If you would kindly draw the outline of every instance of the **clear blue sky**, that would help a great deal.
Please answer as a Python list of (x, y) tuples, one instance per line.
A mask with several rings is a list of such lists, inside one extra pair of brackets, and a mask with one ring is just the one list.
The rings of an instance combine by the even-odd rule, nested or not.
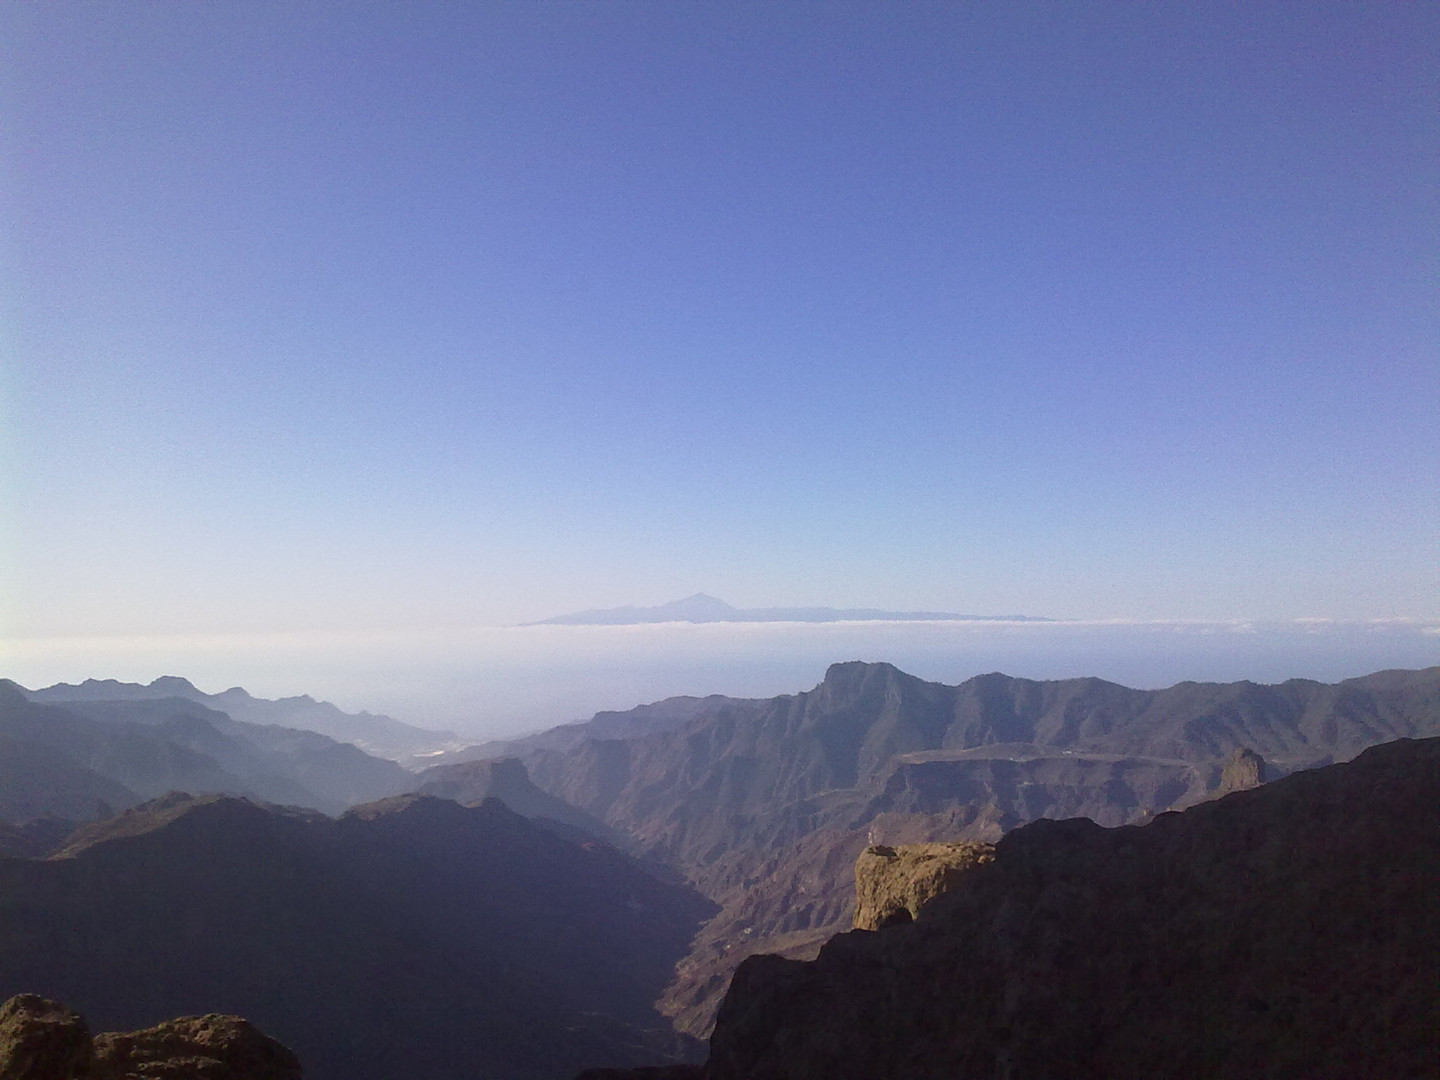
[(508, 624), (583, 608), (663, 602), (701, 589), (741, 606), (824, 604), (1113, 618), (1440, 617), (1440, 320), (1437, 300), (1440, 5), (1417, 3), (72, 3), (0, 5), (4, 308), (0, 389), (0, 634), (32, 635), (297, 631)]

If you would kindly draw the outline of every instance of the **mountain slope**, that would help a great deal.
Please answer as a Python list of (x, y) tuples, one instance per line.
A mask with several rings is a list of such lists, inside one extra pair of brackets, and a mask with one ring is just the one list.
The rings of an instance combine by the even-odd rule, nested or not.
[(597, 1059), (625, 1065), (677, 1049), (651, 1005), (697, 924), (712, 908), (692, 892), (655, 881), (606, 845), (577, 846), (532, 825), (494, 800), (472, 809), (429, 797), (408, 796), (356, 809), (338, 820), (231, 799), (174, 796), (88, 827), (58, 856), (44, 861), (0, 860), (0, 996), (27, 991), (70, 1003), (100, 1028), (144, 1027), (172, 1015), (218, 1012), (242, 1015), (296, 1051), (310, 1080), (560, 1078)]
[(121, 700), (86, 700), (66, 703), (66, 711), (103, 722), (142, 724), (153, 728), (165, 738), (206, 755), (251, 786), (248, 790), (220, 788), (231, 794), (253, 794), (267, 801), (300, 804), (338, 814), (347, 807), (400, 793), (411, 786), (413, 775), (393, 761), (365, 753), (358, 747), (312, 731), (238, 721), (224, 713), (184, 697)]
[(1139, 691), (1094, 679), (1041, 682), (991, 674), (954, 686), (924, 682), (889, 664), (834, 664), (816, 689), (765, 701), (719, 705), (678, 726), (629, 738), (590, 739), (564, 749), (537, 749), (523, 755), (535, 784), (633, 837), (640, 851), (679, 869), (723, 910), (701, 933), (664, 1005), (684, 1030), (704, 1035), (729, 972), (747, 951), (766, 949), (802, 955), (849, 919), (848, 867), (873, 834), (890, 843), (952, 838), (994, 840), (1010, 829), (1037, 818), (1088, 815), (1109, 825), (1129, 824), (1216, 794), (1226, 761), (1239, 748), (1259, 751), (1275, 775), (1351, 757), (1363, 747), (1396, 738), (1440, 734), (1440, 669), (1380, 673), (1330, 686), (1298, 679), (1276, 686), (1183, 683), (1163, 691)]
[(164, 675), (145, 685), (108, 680), (89, 679), (80, 684), (58, 684), (28, 693), (33, 701), (60, 705), (89, 701), (145, 701), (179, 697), (223, 713), (237, 721), (316, 732), (341, 743), (351, 743), (374, 755), (395, 760), (459, 747), (464, 743), (453, 732), (425, 730), (384, 715), (367, 713), (347, 714), (329, 702), (317, 701), (307, 695), (275, 700), (257, 699), (238, 686), (216, 694), (205, 694), (184, 678)]
[[(52, 776), (48, 804), (80, 805), (84, 812), (54, 808), (37, 811), (82, 819), (97, 815), (97, 798), (118, 809), (172, 790), (249, 795), (269, 801), (305, 805), (336, 814), (353, 805), (404, 791), (412, 785), (412, 775), (393, 761), (369, 756), (356, 747), (313, 732), (240, 722), (193, 700), (179, 697), (135, 697), (110, 700), (97, 696), (108, 684), (87, 683), (90, 693), (63, 706), (37, 703), (21, 688), (7, 681), (0, 685), (0, 771), (18, 771), (21, 754), (34, 775)], [(10, 821), (34, 815), (19, 805), (9, 807)], [(7, 817), (6, 797), (0, 792), (0, 817)], [(102, 793), (105, 782), (114, 790), (110, 796)]]
[(624, 844), (624, 838), (588, 813), (541, 790), (531, 782), (523, 761), (513, 758), (462, 763), (431, 768), (422, 773), (414, 789), (417, 794), (428, 795), (470, 805), (492, 798), (500, 800), (510, 809), (528, 819), (540, 819), (560, 824), (580, 834), (615, 844)]
[(970, 871), (909, 924), (836, 936), (811, 964), (760, 956), (743, 963), (719, 1013), (707, 1075), (712, 1080), (844, 1080), (1091, 1077), (1118, 1080), (1431, 1075), (1440, 1051), (1440, 740), (1398, 742), (1368, 750), (1353, 762), (1304, 773), (1136, 827), (1105, 831), (1084, 820), (1034, 823), (1000, 840), (992, 863)]

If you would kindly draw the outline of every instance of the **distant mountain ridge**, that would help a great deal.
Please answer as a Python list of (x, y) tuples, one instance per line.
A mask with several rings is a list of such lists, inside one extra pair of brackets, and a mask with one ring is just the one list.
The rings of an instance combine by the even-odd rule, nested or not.
[[(412, 775), (397, 763), (314, 731), (241, 721), (188, 697), (134, 694), (113, 700), (101, 695), (125, 684), (90, 682), (79, 699), (47, 704), (10, 680), (0, 680), (0, 820), (18, 825), (40, 819), (63, 819), (74, 823), (102, 817), (172, 790), (252, 796), (269, 802), (300, 805), (330, 813), (404, 791), (412, 784)], [(0, 839), (0, 850), (15, 854), (38, 853), (14, 837)], [(57, 693), (39, 693), (54, 700)]]
[(254, 697), (238, 685), (216, 694), (205, 693), (181, 676), (161, 676), (148, 684), (128, 683), (112, 679), (88, 679), (79, 684), (60, 683), (25, 693), (36, 702), (61, 705), (90, 701), (135, 701), (182, 697), (223, 713), (238, 721), (317, 732), (342, 743), (350, 743), (371, 754), (397, 761), (459, 747), (465, 744), (454, 732), (424, 729), (379, 713), (346, 713), (328, 701), (319, 701), (307, 695), (271, 700)]
[(653, 607), (622, 606), (618, 608), (590, 610), (558, 616), (523, 625), (637, 625), (673, 622), (705, 623), (726, 622), (793, 622), (816, 623), (855, 621), (1051, 621), (1043, 617), (1019, 615), (980, 615), (933, 611), (900, 612), (877, 609), (840, 609), (825, 607), (768, 608), (738, 608), (702, 592), (688, 597)]

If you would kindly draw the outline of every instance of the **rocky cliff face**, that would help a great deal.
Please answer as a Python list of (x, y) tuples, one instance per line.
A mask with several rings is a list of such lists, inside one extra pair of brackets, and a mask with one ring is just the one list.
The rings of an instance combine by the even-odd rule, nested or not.
[(759, 955), (740, 965), (720, 1012), (705, 1076), (712, 1080), (864, 1080), (1109, 1078), (1123, 1080), (1432, 1075), (1440, 1044), (1440, 738), (1376, 746), (1350, 763), (1302, 773), (1136, 826), (1105, 830), (1086, 820), (1040, 821), (1016, 830), (995, 845), (993, 861), (971, 868), (908, 923), (835, 936), (810, 964)]
[(1241, 747), (1232, 752), (1221, 773), (1218, 791), (1223, 794), (1257, 787), (1265, 781), (1266, 768), (1264, 760), (1258, 753), (1247, 747)]
[(0, 1080), (281, 1080), (301, 1080), (300, 1062), (286, 1047), (262, 1034), (242, 1018), (215, 1014), (168, 1021), (141, 1031), (126, 1033), (102, 1033), (92, 1040), (83, 1017), (63, 1006), (32, 994), (15, 995), (0, 1007)]
[[(1440, 734), (1440, 670), (1382, 673), (1333, 685), (1297, 680), (1277, 686), (1184, 683), (1159, 692), (1134, 690), (1096, 679), (1039, 682), (988, 674), (954, 687), (922, 681), (885, 664), (834, 664), (816, 689), (763, 701), (712, 701), (689, 721), (631, 737), (582, 738), (572, 729), (564, 745), (538, 746), (523, 755), (535, 784), (632, 838), (638, 851), (675, 867), (723, 909), (701, 932), (660, 1005), (682, 1031), (708, 1034), (718, 998), (740, 958), (757, 950), (804, 957), (853, 918), (852, 866), (873, 833), (886, 845), (952, 838), (991, 842), (1018, 826), (1040, 818), (1089, 817), (1106, 826), (1130, 825), (1259, 781), (1261, 753), (1274, 775), (1350, 757), (1366, 746), (1392, 738)], [(1243, 748), (1257, 756), (1230, 757)]]
[(899, 923), (912, 921), (924, 906), (951, 889), (972, 869), (993, 861), (995, 848), (990, 843), (936, 842), (895, 847), (872, 845), (862, 853), (855, 865), (855, 905), (854, 930), (877, 930)]

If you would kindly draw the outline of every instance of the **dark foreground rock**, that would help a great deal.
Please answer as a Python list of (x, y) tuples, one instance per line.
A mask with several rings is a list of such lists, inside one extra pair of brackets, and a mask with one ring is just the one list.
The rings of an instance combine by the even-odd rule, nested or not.
[(82, 1017), (61, 1005), (32, 994), (23, 994), (10, 998), (0, 1009), (0, 1080), (66, 1080), (89, 1075), (93, 1057), (91, 1038)]
[(705, 1080), (705, 1072), (703, 1066), (693, 1065), (675, 1065), (671, 1066), (645, 1067), (633, 1069), (610, 1069), (606, 1068), (586, 1070), (576, 1076), (574, 1080)]
[(1106, 830), (1086, 820), (1040, 821), (1012, 832), (996, 845), (994, 862), (972, 867), (909, 922), (876, 931), (836, 935), (810, 963), (758, 955), (741, 964), (721, 1008), (705, 1076), (710, 1080), (974, 1080), (1308, 1078), (1433, 1076), (1440, 1053), (1440, 739), (1399, 741), (1369, 750), (1350, 763), (1303, 773), (1137, 826)]
[(11, 997), (0, 1009), (0, 1080), (301, 1080), (301, 1067), (295, 1054), (239, 1017), (219, 1015), (181, 1018), (131, 1033), (102, 1033), (92, 1040), (83, 1017), (63, 1006), (31, 993)]

